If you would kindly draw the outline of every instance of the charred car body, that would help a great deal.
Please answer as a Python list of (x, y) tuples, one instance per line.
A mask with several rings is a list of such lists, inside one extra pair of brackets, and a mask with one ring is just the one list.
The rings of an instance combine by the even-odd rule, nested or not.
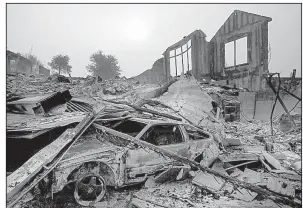
[[(74, 196), (76, 201), (81, 205), (88, 206), (93, 202), (99, 201), (103, 199), (106, 193), (106, 187), (109, 186), (116, 188), (141, 183), (145, 181), (147, 177), (161, 172), (172, 166), (183, 164), (149, 149), (140, 147), (133, 143), (121, 140), (121, 137), (131, 137), (135, 139), (144, 141), (190, 159), (194, 159), (199, 162), (204, 160), (203, 152), (208, 149), (218, 149), (217, 145), (210, 134), (193, 126), (187, 124), (176, 122), (170, 122), (159, 120), (153, 120), (137, 118), (131, 118), (123, 120), (117, 120), (109, 124), (110, 129), (96, 123), (93, 125), (98, 134), (87, 135), (70, 149), (61, 161), (52, 172), (51, 176), (46, 178), (42, 182), (44, 183), (52, 181), (49, 186), (52, 194), (58, 192), (69, 184), (75, 184)], [(105, 129), (111, 130), (109, 132), (103, 130)]]

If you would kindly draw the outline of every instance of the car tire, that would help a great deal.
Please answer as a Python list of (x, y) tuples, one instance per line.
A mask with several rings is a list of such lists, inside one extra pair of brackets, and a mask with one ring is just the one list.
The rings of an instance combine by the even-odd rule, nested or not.
[(106, 193), (106, 183), (104, 179), (101, 175), (94, 173), (88, 173), (83, 176), (78, 178), (75, 185), (74, 196), (75, 200), (79, 205), (84, 206), (92, 206), (103, 199)]

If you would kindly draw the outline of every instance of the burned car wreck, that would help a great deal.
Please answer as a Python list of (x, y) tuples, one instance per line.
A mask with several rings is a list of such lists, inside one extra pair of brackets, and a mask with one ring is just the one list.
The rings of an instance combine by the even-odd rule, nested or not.
[(136, 140), (141, 140), (170, 151), (198, 162), (203, 161), (203, 150), (209, 148), (218, 149), (217, 145), (210, 134), (193, 126), (179, 122), (171, 122), (159, 120), (153, 120), (137, 118), (132, 118), (125, 120), (117, 120), (110, 123), (109, 128), (94, 122), (93, 127), (98, 133), (86, 136), (69, 150), (62, 160), (53, 171), (52, 180), (45, 179), (44, 183), (52, 181), (54, 183), (46, 187), (52, 187), (52, 194), (61, 190), (68, 184), (75, 183), (74, 198), (81, 206), (88, 206), (92, 202), (96, 202), (102, 200), (106, 193), (106, 186), (121, 187), (144, 182), (150, 176), (161, 172), (172, 166), (184, 166), (179, 162), (153, 151), (131, 143), (127, 144), (121, 144), (121, 138), (127, 138), (132, 137)]

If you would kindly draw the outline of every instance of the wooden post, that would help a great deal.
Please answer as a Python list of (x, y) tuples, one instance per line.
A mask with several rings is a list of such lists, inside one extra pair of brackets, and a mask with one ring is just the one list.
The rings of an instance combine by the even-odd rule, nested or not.
[(169, 51), (165, 51), (164, 54), (164, 60), (163, 67), (166, 78), (166, 82), (169, 78), (170, 76), (170, 64)]
[(184, 67), (183, 54), (183, 46), (181, 46), (181, 51), (182, 65), (182, 76), (184, 73)]
[(196, 75), (197, 68), (196, 53), (197, 49), (196, 42), (196, 38), (194, 35), (191, 40), (191, 51), (192, 67), (192, 74), (196, 79), (197, 77), (197, 73)]
[(188, 45), (188, 41), (186, 45), (187, 47), (187, 71), (189, 71), (189, 58), (188, 49), (189, 51)]
[(174, 51), (175, 65), (176, 75), (177, 77), (177, 63), (176, 52), (176, 48)]
[(167, 63), (166, 56), (166, 51), (163, 56), (163, 66), (164, 74), (167, 81), (168, 76), (167, 75), (167, 66), (166, 61)]
[(236, 70), (236, 41), (234, 41), (234, 70)]
[(256, 107), (257, 93), (258, 92), (255, 92), (254, 101), (254, 106), (253, 119), (255, 119)]

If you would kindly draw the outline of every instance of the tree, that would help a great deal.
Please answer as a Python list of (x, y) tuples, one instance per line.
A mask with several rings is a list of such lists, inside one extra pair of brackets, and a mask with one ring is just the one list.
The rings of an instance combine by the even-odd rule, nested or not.
[(59, 55), (53, 57), (51, 61), (48, 64), (53, 70), (58, 71), (59, 74), (64, 73), (68, 74), (71, 78), (71, 70), (72, 66), (69, 65), (69, 60), (70, 60), (68, 56), (66, 55), (59, 54)]
[(34, 55), (30, 53), (26, 53), (28, 54), (24, 54), (23, 56), (28, 59), (32, 62), (32, 66), (36, 65), (39, 66), (43, 66), (44, 67), (43, 63)]
[(22, 56), (24, 57), (31, 61), (31, 66), (32, 72), (38, 73), (39, 69), (39, 66), (44, 66), (42, 62), (34, 55), (30, 53), (27, 53)]
[(104, 79), (115, 78), (116, 76), (120, 76), (120, 66), (118, 65), (118, 61), (115, 56), (111, 55), (106, 55), (100, 50), (94, 53), (90, 56), (90, 60), (92, 63), (86, 66), (86, 69), (95, 76), (99, 76)]

